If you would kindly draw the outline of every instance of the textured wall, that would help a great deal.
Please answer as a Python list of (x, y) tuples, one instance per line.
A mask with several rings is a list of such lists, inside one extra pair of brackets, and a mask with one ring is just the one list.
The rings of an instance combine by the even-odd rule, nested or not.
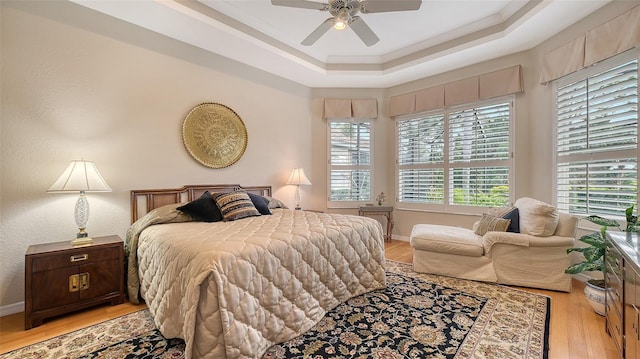
[[(75, 194), (49, 194), (45, 193), (72, 159), (84, 158), (94, 161), (114, 192), (87, 194), (92, 209), (87, 231), (93, 236), (117, 234), (123, 237), (129, 224), (129, 189), (176, 187), (186, 184), (235, 183), (247, 185), (270, 184), (284, 201), (293, 204), (293, 188), (284, 184), (294, 166), (303, 166), (313, 173), (309, 144), (311, 138), (309, 89), (124, 23), (68, 2), (2, 2), (1, 10), (2, 61), (1, 158), (0, 306), (18, 303), (24, 300), (24, 253), (30, 244), (69, 240), (78, 232), (73, 217)], [(184, 148), (181, 136), (182, 121), (191, 108), (201, 102), (217, 102), (227, 105), (237, 112), (247, 127), (249, 140), (245, 154), (236, 164), (224, 169), (209, 169), (194, 161)], [(312, 202), (313, 196), (303, 195), (303, 201)]]

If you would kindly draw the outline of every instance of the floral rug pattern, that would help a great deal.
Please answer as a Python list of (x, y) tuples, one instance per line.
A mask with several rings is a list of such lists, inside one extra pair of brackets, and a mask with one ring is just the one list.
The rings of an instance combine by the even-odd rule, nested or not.
[[(502, 286), (412, 272), (410, 265), (387, 260), (387, 288), (356, 297), (333, 309), (314, 327), (303, 335), (284, 343), (272, 346), (264, 355), (263, 359), (290, 358), (386, 358), (449, 358), (453, 359), (496, 358), (546, 359), (548, 354), (548, 333), (550, 302), (548, 297)], [(179, 339), (165, 339), (155, 327), (147, 309), (0, 355), (0, 359), (21, 358), (184, 358), (184, 342)]]

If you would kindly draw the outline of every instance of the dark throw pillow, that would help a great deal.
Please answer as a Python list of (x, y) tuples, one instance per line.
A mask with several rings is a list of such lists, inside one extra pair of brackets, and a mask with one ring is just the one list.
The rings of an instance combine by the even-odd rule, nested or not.
[(519, 211), (517, 207), (502, 207), (500, 208), (494, 208), (489, 211), (489, 214), (498, 217), (511, 220), (510, 224), (506, 232), (520, 233), (519, 220)]
[(247, 193), (257, 210), (263, 215), (268, 215), (272, 214), (270, 209), (269, 206), (269, 201), (265, 197), (255, 194), (248, 192)]
[(519, 211), (517, 207), (512, 207), (511, 210), (501, 216), (502, 218), (511, 220), (510, 224), (507, 230), (507, 232), (509, 232), (520, 233), (519, 222)]
[(222, 221), (223, 217), (212, 196), (207, 190), (202, 195), (202, 196), (184, 205), (176, 208), (179, 210), (190, 215), (196, 219), (207, 222), (215, 222)]

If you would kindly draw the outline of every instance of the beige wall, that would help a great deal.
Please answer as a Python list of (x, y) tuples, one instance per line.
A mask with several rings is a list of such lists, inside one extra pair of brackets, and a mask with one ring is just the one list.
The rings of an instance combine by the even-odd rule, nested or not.
[[(71, 160), (82, 157), (94, 160), (114, 192), (88, 195), (92, 212), (88, 227), (90, 235), (124, 234), (129, 224), (129, 190), (208, 183), (271, 184), (277, 197), (293, 206), (293, 188), (284, 185), (292, 167), (303, 166), (314, 186), (303, 188), (303, 207), (326, 210), (327, 153), (326, 122), (322, 118), (322, 98), (328, 97), (377, 98), (380, 115), (375, 122), (374, 193), (394, 191), (394, 124), (386, 115), (389, 96), (459, 79), (518, 64), (523, 66), (525, 93), (516, 97), (516, 196), (530, 196), (552, 202), (552, 171), (553, 123), (550, 88), (537, 83), (541, 55), (633, 6), (639, 1), (617, 1), (531, 50), (388, 89), (310, 89), (121, 22), (67, 2), (11, 2), (1, 1), (1, 67), (0, 286), (0, 313), (20, 308), (24, 295), (24, 253), (28, 245), (70, 239), (77, 230), (72, 216), (76, 195), (46, 194), (47, 190)], [(243, 119), (249, 132), (249, 143), (243, 158), (229, 168), (216, 170), (202, 167), (188, 155), (181, 141), (181, 124), (188, 111), (197, 104), (204, 101), (221, 103), (233, 108)], [(414, 223), (436, 223), (470, 226), (476, 217), (396, 210), (394, 236), (407, 239)], [(356, 210), (340, 210), (346, 214)]]
[[(315, 183), (318, 173), (313, 166), (309, 144), (312, 140), (310, 89), (182, 44), (67, 2), (3, 3), (1, 10), (2, 81), (1, 180), (0, 307), (24, 300), (24, 253), (30, 244), (71, 239), (78, 230), (72, 217), (76, 194), (49, 194), (45, 193), (73, 158), (93, 159), (114, 192), (87, 194), (92, 209), (87, 231), (93, 236), (117, 234), (123, 237), (129, 224), (129, 189), (178, 187), (187, 184), (237, 183), (247, 185), (272, 185), (276, 196), (293, 206), (294, 188), (284, 185), (292, 168), (303, 165)], [(209, 169), (194, 161), (184, 148), (181, 136), (182, 121), (191, 108), (201, 102), (217, 102), (229, 106), (241, 116), (248, 130), (248, 144), (245, 154), (236, 164), (224, 169)]]

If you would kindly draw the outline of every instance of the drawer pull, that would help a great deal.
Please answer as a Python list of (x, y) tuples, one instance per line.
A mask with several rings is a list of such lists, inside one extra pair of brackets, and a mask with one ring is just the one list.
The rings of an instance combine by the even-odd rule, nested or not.
[(89, 273), (87, 272), (80, 274), (80, 290), (85, 290), (89, 289)]
[(90, 279), (88, 271), (83, 273), (77, 274), (69, 276), (69, 292), (76, 292), (89, 289), (90, 283), (89, 279)]
[(83, 254), (79, 255), (74, 255), (70, 257), (70, 262), (75, 262), (84, 261), (88, 259), (88, 254)]
[(79, 291), (79, 276), (80, 275), (77, 274), (69, 276), (69, 292), (75, 292)]

